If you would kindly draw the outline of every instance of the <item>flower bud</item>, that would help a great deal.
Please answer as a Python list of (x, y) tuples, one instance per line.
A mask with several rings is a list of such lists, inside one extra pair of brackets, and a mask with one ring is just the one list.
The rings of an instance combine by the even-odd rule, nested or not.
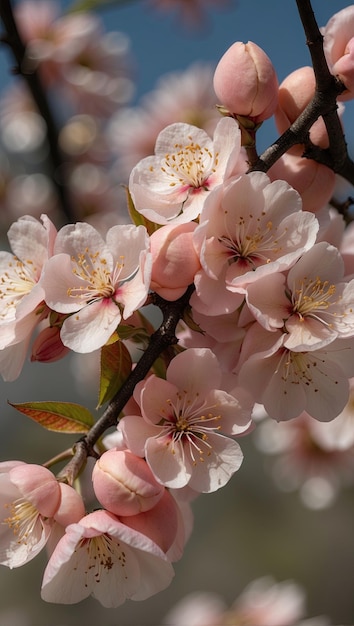
[(302, 201), (302, 206), (304, 211), (315, 212), (324, 206), (331, 199), (335, 185), (336, 177), (334, 172), (329, 168), (312, 160), (303, 158), (298, 154), (294, 154), (286, 153), (272, 166), (268, 172), (269, 177), (273, 180), (279, 179), (287, 181), (300, 194)]
[(55, 326), (56, 327), (46, 327), (40, 332), (34, 341), (32, 347), (31, 362), (36, 361), (50, 363), (58, 360), (64, 357), (70, 350), (65, 346), (63, 344), (60, 337), (60, 328)]
[(155, 506), (148, 511), (139, 514), (126, 517), (121, 517), (121, 521), (128, 526), (147, 536), (151, 539), (166, 553), (171, 547), (176, 539), (179, 528), (179, 522), (178, 507), (174, 499), (167, 489), (164, 489), (164, 495)]
[(86, 512), (83, 500), (80, 494), (72, 487), (65, 483), (60, 482), (59, 486), (61, 493), (60, 505), (54, 516), (54, 520), (64, 528), (70, 524), (79, 522), (84, 516)]
[(214, 75), (214, 90), (221, 104), (233, 114), (249, 117), (258, 123), (272, 116), (277, 106), (278, 90), (278, 80), (272, 62), (262, 49), (252, 42), (245, 43), (236, 41), (225, 53), (218, 63)]
[(9, 472), (9, 478), (11, 482), (18, 490), (22, 497), (33, 505), (38, 511), (42, 515), (46, 517), (53, 517), (60, 504), (61, 494), (59, 484), (54, 475), (46, 468), (40, 465), (23, 463), (15, 466)]
[[(313, 68), (309, 66), (305, 66), (297, 69), (286, 77), (279, 87), (278, 106), (275, 112), (275, 122), (278, 130), (281, 134), (287, 130), (303, 111), (312, 99), (315, 93), (316, 81)], [(314, 144), (324, 148), (328, 146), (328, 137), (325, 125), (323, 119), (319, 118), (313, 125), (310, 130), (310, 139)]]
[(339, 77), (347, 89), (337, 98), (340, 100), (348, 100), (354, 98), (354, 5), (350, 5), (332, 16), (323, 30), (324, 40), (324, 51), (329, 68), (332, 74)]
[(134, 515), (147, 510), (155, 506), (162, 496), (165, 488), (157, 482), (145, 460), (135, 455), (128, 450), (110, 449), (102, 455), (95, 465), (92, 473), (93, 487), (97, 498), (104, 508), (117, 515)]
[(193, 243), (193, 233), (198, 224), (191, 222), (183, 224), (163, 226), (153, 233), (150, 238), (152, 257), (153, 261), (151, 281), (151, 289), (167, 300), (172, 301), (178, 299), (185, 292), (187, 288), (193, 281), (195, 275), (200, 268), (200, 262)]

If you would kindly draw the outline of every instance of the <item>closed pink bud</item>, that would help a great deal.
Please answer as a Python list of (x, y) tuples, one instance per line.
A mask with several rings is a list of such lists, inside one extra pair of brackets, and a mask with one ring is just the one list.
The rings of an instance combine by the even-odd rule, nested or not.
[[(315, 94), (316, 81), (313, 68), (309, 66), (305, 66), (297, 69), (286, 77), (279, 87), (278, 106), (275, 112), (275, 121), (278, 130), (281, 134), (286, 131), (299, 116), (310, 102)], [(313, 125), (310, 130), (310, 139), (316, 145), (323, 147), (328, 147), (328, 137), (325, 125), (322, 118), (319, 118)]]
[(60, 336), (60, 331), (59, 327), (45, 327), (38, 335), (33, 343), (31, 357), (31, 361), (36, 361), (50, 363), (58, 360), (64, 357), (69, 352), (69, 348), (63, 345)]
[(9, 478), (12, 484), (16, 487), (23, 498), (32, 504), (41, 515), (49, 518), (54, 516), (60, 504), (61, 494), (59, 484), (54, 475), (46, 468), (42, 466), (34, 464), (20, 464), (9, 470)]
[(192, 222), (181, 224), (163, 226), (153, 233), (150, 238), (152, 258), (153, 262), (151, 280), (151, 289), (167, 300), (172, 301), (178, 299), (186, 290), (189, 285), (193, 283), (194, 277), (200, 268), (200, 262), (193, 243), (193, 233), (198, 224)]
[(312, 160), (306, 159), (297, 154), (286, 153), (272, 166), (268, 172), (269, 177), (273, 180), (279, 179), (287, 181), (292, 187), (298, 191), (302, 199), (303, 210), (313, 212), (315, 212), (327, 204), (333, 195), (336, 179), (335, 173), (327, 167)]
[(147, 536), (155, 542), (165, 553), (169, 551), (175, 540), (179, 529), (179, 520), (178, 507), (176, 502), (167, 489), (164, 489), (164, 495), (153, 508), (146, 512), (141, 513), (137, 515), (126, 517), (121, 517), (121, 521), (128, 526)]
[(85, 515), (85, 506), (81, 495), (72, 487), (65, 483), (59, 483), (59, 487), (61, 492), (61, 498), (60, 505), (54, 516), (54, 520), (64, 528), (70, 524), (79, 522)]
[(235, 42), (225, 53), (218, 63), (214, 75), (214, 90), (221, 104), (232, 113), (242, 116), (251, 117), (254, 122), (258, 123), (272, 116), (277, 106), (278, 90), (278, 82), (275, 70), (269, 58), (261, 48), (252, 42)]
[(157, 482), (145, 460), (135, 455), (128, 450), (111, 449), (104, 453), (96, 463), (93, 470), (92, 477), (95, 494), (102, 506), (112, 513), (123, 516), (133, 515), (149, 509), (156, 505), (163, 494), (165, 488)]
[(350, 5), (332, 16), (323, 30), (324, 40), (324, 51), (329, 68), (332, 74), (339, 77), (347, 89), (337, 98), (340, 100), (348, 100), (354, 98), (354, 5)]

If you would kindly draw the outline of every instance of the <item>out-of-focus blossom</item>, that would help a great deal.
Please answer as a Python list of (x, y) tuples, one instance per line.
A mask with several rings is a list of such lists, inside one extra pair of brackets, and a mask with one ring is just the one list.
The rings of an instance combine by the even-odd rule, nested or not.
[(251, 118), (257, 124), (272, 116), (277, 106), (278, 94), (278, 82), (275, 70), (271, 61), (264, 51), (253, 42), (244, 43), (237, 41), (225, 53), (218, 63), (214, 75), (214, 88), (221, 105), (233, 114)]
[(306, 612), (304, 590), (296, 583), (292, 581), (286, 581), (278, 583), (269, 575), (251, 582), (238, 597), (232, 606), (228, 609), (225, 602), (218, 594), (211, 592), (195, 592), (187, 595), (170, 610), (163, 620), (163, 626), (219, 626), (330, 626), (327, 618), (315, 618), (311, 620), (301, 621), (301, 625), (298, 620), (304, 617)]
[(52, 310), (69, 315), (63, 323), (61, 333), (63, 344), (75, 351), (84, 353), (94, 351), (106, 343), (119, 324), (122, 318), (126, 319), (145, 302), (150, 283), (151, 265), (148, 236), (144, 227), (131, 225), (114, 226), (107, 232), (106, 241), (90, 224), (78, 223), (64, 226), (58, 233), (52, 259), (46, 265), (43, 281), (45, 300)]
[(142, 416), (128, 415), (119, 422), (118, 429), (122, 430), (127, 444), (134, 453), (146, 458), (156, 478), (167, 487), (180, 489), (187, 485), (198, 492), (212, 492), (223, 486), (240, 467), (243, 456), (238, 443), (226, 435), (237, 435), (247, 430), (251, 425), (250, 415), (252, 403), (248, 395), (241, 394), (240, 399), (220, 389), (222, 373), (215, 355), (208, 349), (195, 349), (191, 348), (174, 357), (167, 369), (166, 380), (153, 376), (149, 377), (146, 382), (138, 386), (134, 396), (140, 407)]
[(198, 217), (203, 207), (204, 201), (211, 191), (232, 175), (240, 156), (240, 130), (234, 119), (224, 118), (218, 122), (212, 140), (205, 131), (194, 126), (182, 123), (173, 124), (162, 130), (156, 141), (155, 155), (142, 159), (132, 170), (129, 181), (129, 189), (136, 209), (150, 220), (160, 224), (188, 222)]
[(307, 413), (303, 413), (297, 419), (286, 422), (277, 423), (267, 417), (258, 424), (253, 434), (256, 445), (261, 452), (272, 457), (272, 462), (267, 466), (276, 485), (283, 491), (298, 491), (302, 502), (309, 508), (319, 510), (331, 506), (335, 500), (341, 488), (353, 484), (354, 452), (353, 443), (354, 427), (352, 401), (351, 397), (342, 413), (332, 421), (326, 423), (313, 420)]
[(194, 27), (199, 27), (206, 22), (206, 5), (208, 4), (212, 7), (222, 8), (229, 6), (229, 0), (148, 0), (151, 7), (163, 12), (173, 11), (177, 13), (177, 17), (185, 24)]
[(33, 67), (38, 68), (46, 85), (59, 87), (65, 99), (80, 112), (90, 113), (104, 117), (112, 113), (117, 107), (127, 103), (131, 99), (133, 91), (128, 58), (129, 54), (129, 39), (122, 33), (104, 33), (100, 19), (96, 15), (88, 13), (69, 14), (62, 17), (57, 17), (59, 7), (56, 3), (48, 1), (36, 2), (25, 0), (16, 7), (16, 17), (19, 29), (26, 43), (26, 60), (29, 72)]
[(91, 595), (106, 607), (117, 607), (127, 599), (144, 600), (167, 587), (174, 576), (172, 565), (160, 548), (148, 537), (127, 526), (111, 513), (103, 510), (98, 510), (85, 516), (77, 523), (69, 525), (53, 552), (44, 573), (41, 595), (43, 600), (49, 602), (71, 604), (76, 603)]
[(182, 122), (196, 126), (203, 129), (212, 137), (220, 115), (216, 107), (217, 100), (213, 88), (213, 67), (200, 63), (194, 63), (184, 71), (167, 73), (160, 78), (154, 90), (144, 95), (137, 107), (133, 108), (124, 108), (115, 113), (109, 120), (107, 130), (107, 139), (110, 143), (113, 154), (117, 154), (117, 161), (114, 167), (119, 180), (127, 181), (134, 166), (143, 158), (153, 154), (157, 137), (163, 129), (173, 123)]

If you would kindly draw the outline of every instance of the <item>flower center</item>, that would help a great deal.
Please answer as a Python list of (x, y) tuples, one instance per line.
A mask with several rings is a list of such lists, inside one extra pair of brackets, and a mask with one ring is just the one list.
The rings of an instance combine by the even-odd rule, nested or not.
[[(126, 555), (119, 542), (115, 540), (107, 534), (103, 534), (98, 536), (90, 538), (83, 538), (79, 543), (75, 551), (84, 549), (87, 553), (87, 560), (84, 573), (87, 581), (84, 586), (89, 586), (88, 578), (93, 583), (101, 583), (102, 575), (111, 570), (114, 566), (119, 565), (123, 571), (126, 565)], [(128, 578), (127, 574), (123, 574), (124, 579)]]
[(271, 221), (266, 222), (262, 219), (265, 215), (264, 211), (260, 217), (255, 218), (251, 213), (246, 218), (240, 216), (234, 233), (230, 233), (226, 225), (226, 234), (218, 238), (218, 241), (226, 248), (229, 264), (239, 262), (249, 264), (254, 269), (260, 265), (270, 263), (275, 256), (276, 258), (283, 249), (279, 244), (279, 237), (276, 236), (277, 227), (274, 227)]
[(300, 287), (296, 288), (292, 295), (293, 312), (298, 314), (299, 317), (302, 321), (306, 316), (317, 317), (317, 313), (321, 311), (325, 311), (333, 304), (332, 299), (336, 291), (335, 285), (331, 284), (327, 281), (321, 281), (319, 277), (313, 279), (305, 277), (300, 283)]
[(37, 282), (36, 278), (38, 270), (31, 259), (23, 262), (14, 256), (12, 261), (9, 262), (8, 269), (4, 272), (0, 278), (0, 320), (12, 319), (15, 315), (16, 306), (21, 299), (31, 291)]
[(10, 510), (10, 516), (4, 519), (3, 523), (7, 524), (17, 538), (17, 543), (26, 545), (27, 543), (28, 537), (34, 533), (35, 527), (40, 515), (37, 509), (29, 502), (22, 498), (20, 498), (12, 503), (4, 505)]
[(108, 265), (107, 259), (101, 256), (99, 252), (92, 253), (87, 247), (84, 253), (80, 253), (76, 258), (72, 255), (72, 273), (83, 281), (82, 286), (69, 287), (68, 292), (68, 296), (77, 297), (87, 302), (92, 302), (104, 298), (109, 298), (113, 296), (116, 290), (116, 282), (118, 282), (119, 276), (124, 266), (124, 257), (120, 256), (120, 261), (117, 262), (112, 273)]
[(186, 145), (176, 143), (175, 146), (176, 151), (171, 154), (167, 153), (164, 158), (164, 162), (161, 168), (162, 172), (168, 177), (170, 186), (186, 186), (192, 190), (196, 190), (201, 188), (208, 189), (208, 179), (211, 174), (215, 172), (218, 164), (218, 152), (214, 155), (208, 147), (202, 147), (198, 144), (194, 143), (190, 137), (191, 143)]
[(190, 398), (187, 391), (177, 393), (174, 400), (167, 400), (167, 410), (162, 408), (162, 413), (168, 416), (163, 419), (161, 435), (170, 435), (170, 451), (174, 454), (176, 444), (188, 445), (194, 466), (199, 461), (204, 461), (204, 454), (210, 455), (212, 451), (212, 447), (209, 441), (210, 434), (214, 434), (222, 429), (219, 423), (222, 415), (213, 413), (217, 405), (212, 406), (200, 401), (198, 392), (194, 398)]

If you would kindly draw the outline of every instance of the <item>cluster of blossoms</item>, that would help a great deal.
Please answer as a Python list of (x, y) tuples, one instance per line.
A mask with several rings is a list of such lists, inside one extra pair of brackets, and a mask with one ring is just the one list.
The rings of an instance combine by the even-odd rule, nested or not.
[[(335, 185), (335, 174), (326, 165), (303, 161), (298, 146), (278, 160), (267, 173), (249, 168), (255, 148), (254, 139), (259, 124), (274, 115), (278, 125), (290, 126), (311, 99), (314, 91), (313, 75), (303, 68), (302, 93), (293, 88), (300, 75), (289, 77), (280, 87), (271, 61), (257, 45), (237, 42), (224, 55), (214, 73), (214, 86), (222, 114), (212, 133), (183, 121), (172, 122), (158, 133), (154, 154), (141, 159), (131, 170), (128, 187), (130, 212), (133, 223), (112, 225), (103, 236), (93, 225), (83, 222), (63, 225), (58, 231), (46, 213), (38, 219), (27, 215), (18, 219), (7, 232), (11, 251), (0, 252), (0, 373), (7, 382), (18, 378), (29, 350), (33, 361), (52, 362), (72, 351), (84, 355), (119, 343), (128, 366), (126, 378), (139, 369), (128, 349), (129, 341), (142, 342), (141, 335), (151, 336), (151, 325), (140, 312), (150, 302), (166, 308), (188, 296), (176, 331), (177, 347), (171, 346), (140, 378), (122, 412), (116, 415), (117, 430), (89, 451), (96, 459), (90, 478), (95, 506), (91, 512), (73, 485), (82, 468), (78, 461), (74, 477), (64, 470), (57, 479), (47, 467), (15, 461), (0, 463), (0, 563), (13, 568), (30, 561), (46, 545), (49, 557), (42, 584), (42, 598), (48, 602), (75, 603), (91, 594), (107, 607), (119, 606), (125, 599), (142, 600), (167, 587), (173, 578), (173, 563), (180, 559), (192, 528), (191, 502), (202, 493), (211, 493), (225, 486), (242, 464), (243, 454), (235, 437), (249, 433), (255, 426), (253, 407), (260, 405), (272, 423), (291, 421), (295, 429), (312, 421), (337, 423), (349, 403), (354, 376), (354, 259), (349, 243), (353, 233), (329, 204)], [(65, 65), (71, 47), (61, 37), (61, 24), (55, 23), (51, 41), (35, 40), (29, 58), (41, 64), (43, 74), (73, 80), (74, 73)], [(348, 87), (343, 96), (349, 98), (352, 66), (339, 63), (347, 50), (336, 51), (342, 37), (340, 13), (324, 30), (325, 49), (330, 67)], [(93, 43), (91, 23), (82, 24), (82, 39), (75, 38), (76, 46)], [(319, 147), (325, 140), (325, 126), (318, 123), (311, 138)], [(344, 436), (352, 452), (353, 430)], [(354, 26), (345, 33), (349, 44)]]

